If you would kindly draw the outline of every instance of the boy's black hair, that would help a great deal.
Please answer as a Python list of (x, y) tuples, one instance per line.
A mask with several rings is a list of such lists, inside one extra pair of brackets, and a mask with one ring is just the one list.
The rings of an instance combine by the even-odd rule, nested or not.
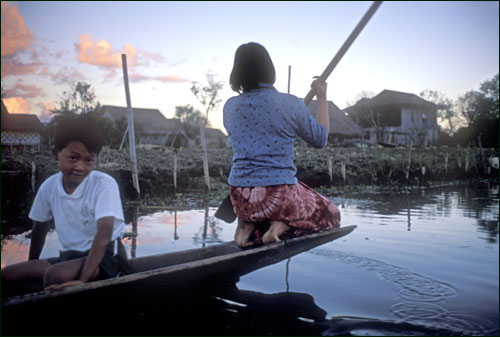
[(242, 45), (236, 50), (233, 68), (230, 77), (230, 83), (232, 90), (239, 93), (246, 92), (259, 88), (259, 83), (275, 84), (276, 76), (275, 69), (270, 56), (266, 49), (258, 43), (251, 42)]
[(103, 146), (103, 139), (96, 125), (90, 121), (81, 117), (77, 117), (73, 118), (65, 119), (57, 123), (54, 141), (55, 147), (58, 151), (62, 151), (66, 147), (69, 142), (76, 141), (83, 143), (89, 151), (98, 154)]

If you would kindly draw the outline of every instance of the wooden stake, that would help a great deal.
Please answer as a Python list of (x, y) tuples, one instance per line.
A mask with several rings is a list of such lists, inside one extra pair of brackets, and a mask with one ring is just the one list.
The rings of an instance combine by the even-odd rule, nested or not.
[(174, 172), (173, 174), (174, 188), (177, 189), (177, 154), (176, 150), (174, 150), (173, 157)]
[(449, 157), (448, 153), (446, 153), (445, 158), (445, 175), (447, 175), (448, 165), (448, 155)]
[(409, 178), (410, 166), (411, 162), (412, 148), (412, 139), (410, 136), (409, 153), (408, 158), (408, 162), (406, 174), (406, 180), (410, 179)]
[(137, 167), (136, 152), (135, 143), (134, 120), (134, 114), (131, 105), (131, 101), (130, 96), (128, 79), (127, 62), (126, 54), (122, 54), (122, 63), (124, 78), (125, 89), (127, 105), (128, 135), (129, 133), (129, 143), (131, 160), (133, 185), (137, 192), (140, 199), (140, 191), (138, 177)]
[(467, 148), (465, 158), (465, 171), (466, 175), (468, 173), (469, 165), (469, 151)]
[(330, 155), (328, 158), (328, 172), (330, 179), (330, 183), (333, 183), (333, 173), (332, 162), (332, 158)]
[(203, 124), (200, 128), (200, 133), (202, 146), (203, 154), (203, 160), (204, 174), (205, 182), (207, 186), (208, 190), (210, 190), (210, 181), (209, 172), (208, 161), (207, 150), (205, 132), (205, 127)]
[(289, 65), (288, 68), (288, 86), (287, 93), (290, 94), (290, 90), (291, 76), (291, 65)]
[(35, 192), (36, 183), (35, 178), (36, 169), (36, 165), (34, 161), (32, 161), (31, 166), (31, 187), (33, 192)]

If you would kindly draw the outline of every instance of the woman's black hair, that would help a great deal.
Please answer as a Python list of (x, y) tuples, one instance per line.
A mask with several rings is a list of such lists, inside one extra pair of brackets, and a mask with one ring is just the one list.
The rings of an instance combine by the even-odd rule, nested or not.
[(83, 143), (90, 152), (98, 154), (103, 146), (103, 139), (96, 125), (84, 118), (80, 117), (75, 117), (62, 120), (56, 125), (56, 129), (54, 141), (55, 148), (59, 151), (62, 151), (70, 142), (75, 141)]
[(266, 49), (258, 43), (251, 42), (242, 45), (236, 50), (233, 68), (230, 77), (230, 83), (232, 90), (239, 93), (246, 92), (259, 88), (259, 83), (274, 84), (276, 77), (275, 69), (270, 56)]

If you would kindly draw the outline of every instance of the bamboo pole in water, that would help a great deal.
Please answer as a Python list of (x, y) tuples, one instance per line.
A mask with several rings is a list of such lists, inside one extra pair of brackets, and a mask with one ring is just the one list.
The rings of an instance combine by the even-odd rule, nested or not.
[(36, 165), (34, 161), (32, 161), (31, 166), (31, 186), (33, 193), (35, 193), (36, 183)]
[(449, 155), (450, 154), (446, 153), (445, 158), (445, 174), (447, 177), (448, 169), (448, 165)]
[(409, 153), (408, 158), (408, 162), (406, 174), (406, 180), (410, 179), (409, 178), (409, 175), (411, 163), (412, 149), (412, 139), (410, 135)]
[(200, 133), (202, 146), (203, 154), (203, 162), (204, 174), (205, 182), (207, 186), (208, 190), (210, 190), (210, 179), (209, 174), (208, 159), (206, 141), (205, 131), (205, 127), (203, 124), (200, 128)]
[(137, 165), (136, 152), (135, 143), (134, 120), (134, 114), (131, 106), (131, 102), (129, 88), (126, 54), (122, 54), (122, 63), (124, 79), (127, 107), (128, 132), (129, 136), (129, 144), (131, 160), (132, 172), (132, 177), (133, 185), (137, 192), (140, 198), (140, 191), (138, 178)]
[(173, 174), (174, 188), (177, 189), (177, 152), (178, 151), (174, 150), (173, 157), (174, 172)]
[(329, 156), (328, 159), (328, 172), (330, 180), (330, 184), (334, 183), (333, 182), (333, 169), (332, 160), (332, 156)]

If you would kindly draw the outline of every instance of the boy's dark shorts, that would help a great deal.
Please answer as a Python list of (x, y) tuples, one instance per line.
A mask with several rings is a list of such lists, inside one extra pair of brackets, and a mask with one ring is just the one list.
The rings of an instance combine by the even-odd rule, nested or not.
[[(125, 261), (123, 256), (119, 255), (119, 249), (117, 249), (117, 253), (114, 255), (114, 244), (122, 244), (119, 238), (110, 242), (108, 246), (104, 256), (99, 266), (101, 273), (102, 279), (113, 278), (119, 276), (119, 274), (129, 274), (126, 265), (126, 256)], [(70, 250), (65, 251), (60, 251), (59, 257), (54, 257), (46, 259), (50, 264), (54, 264), (62, 262), (80, 258), (88, 256), (90, 250), (82, 251)]]

